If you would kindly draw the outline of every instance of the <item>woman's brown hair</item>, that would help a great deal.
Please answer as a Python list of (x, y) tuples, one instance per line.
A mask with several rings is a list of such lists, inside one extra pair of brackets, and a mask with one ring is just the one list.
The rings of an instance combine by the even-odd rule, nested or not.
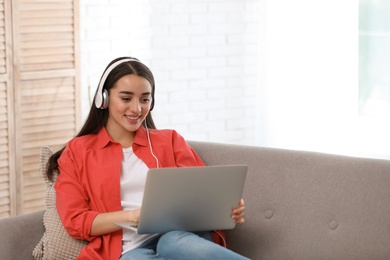
[[(155, 92), (155, 83), (153, 74), (148, 67), (136, 59), (129, 57), (120, 57), (110, 62), (106, 68), (105, 71), (114, 63), (122, 59), (132, 59), (132, 60), (121, 63), (112, 69), (104, 83), (103, 89), (105, 89), (109, 93), (111, 89), (119, 79), (126, 75), (135, 75), (140, 76), (148, 80), (152, 87), (152, 101), (150, 111), (154, 108), (155, 100), (154, 94)], [(102, 109), (95, 107), (94, 102), (90, 109), (89, 114), (83, 126), (76, 137), (78, 137), (90, 134), (96, 134), (106, 125), (108, 118), (108, 109)], [(58, 164), (58, 160), (66, 146), (65, 146), (50, 157), (47, 164), (46, 173), (49, 180), (53, 181), (54, 173), (59, 173)], [(156, 129), (151, 113), (149, 112), (143, 123), (150, 129)], [(96, 92), (94, 100), (97, 96), (102, 94)]]

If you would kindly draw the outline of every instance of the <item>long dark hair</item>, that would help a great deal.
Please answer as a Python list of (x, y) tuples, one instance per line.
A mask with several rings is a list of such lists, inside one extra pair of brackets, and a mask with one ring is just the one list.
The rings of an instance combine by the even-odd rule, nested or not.
[[(151, 92), (152, 100), (150, 111), (154, 108), (155, 100), (154, 94), (155, 92), (155, 84), (154, 77), (150, 69), (145, 65), (136, 59), (131, 57), (119, 57), (110, 62), (106, 67), (105, 71), (114, 63), (123, 59), (132, 59), (132, 60), (121, 63), (112, 69), (104, 83), (103, 88), (109, 93), (111, 89), (119, 79), (126, 75), (136, 75), (145, 78), (150, 83), (152, 88)], [(83, 126), (76, 137), (78, 137), (90, 134), (97, 134), (107, 123), (109, 114), (107, 109), (103, 109), (97, 108), (93, 102), (89, 112), (89, 114)], [(60, 157), (66, 146), (65, 146), (50, 157), (47, 164), (46, 174), (49, 180), (53, 181), (54, 173), (55, 172), (59, 173), (58, 164), (58, 158)], [(151, 113), (149, 112), (143, 123), (145, 125), (150, 129), (156, 129)], [(96, 99), (96, 95), (101, 95), (97, 89), (94, 100)], [(103, 77), (104, 71), (102, 75)]]

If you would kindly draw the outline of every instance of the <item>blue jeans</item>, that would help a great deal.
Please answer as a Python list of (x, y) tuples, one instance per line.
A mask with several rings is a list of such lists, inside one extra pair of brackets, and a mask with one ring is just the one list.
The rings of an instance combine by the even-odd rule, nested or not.
[(199, 260), (206, 259), (248, 259), (232, 251), (212, 242), (211, 232), (196, 232), (194, 233), (182, 231), (172, 231), (159, 236), (155, 237), (146, 242), (138, 248), (132, 250), (124, 254), (119, 260), (129, 260), (133, 259), (137, 260), (144, 259), (190, 259), (195, 259)]

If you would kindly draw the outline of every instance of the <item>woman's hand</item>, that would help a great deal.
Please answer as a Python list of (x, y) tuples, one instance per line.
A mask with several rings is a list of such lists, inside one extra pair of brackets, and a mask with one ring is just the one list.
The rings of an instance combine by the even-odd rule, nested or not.
[(242, 199), (241, 199), (238, 207), (233, 209), (232, 213), (232, 217), (238, 225), (239, 224), (243, 224), (245, 222), (244, 215), (245, 208), (244, 204), (244, 200)]
[(117, 225), (113, 223), (118, 222), (134, 222), (139, 223), (141, 208), (133, 210), (126, 210), (113, 212), (101, 213), (97, 215), (93, 221), (90, 233), (90, 236), (97, 236), (102, 235), (116, 231), (122, 229)]
[(139, 208), (135, 210), (128, 210), (129, 214), (130, 214), (129, 219), (128, 221), (138, 223), (139, 221), (141, 209)]

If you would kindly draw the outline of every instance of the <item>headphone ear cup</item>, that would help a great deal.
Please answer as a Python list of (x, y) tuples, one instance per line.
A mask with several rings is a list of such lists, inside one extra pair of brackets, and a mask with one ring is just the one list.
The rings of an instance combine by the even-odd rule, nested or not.
[(109, 102), (109, 98), (108, 93), (106, 89), (103, 89), (102, 94), (102, 103), (101, 107), (102, 109), (106, 109), (108, 106)]

